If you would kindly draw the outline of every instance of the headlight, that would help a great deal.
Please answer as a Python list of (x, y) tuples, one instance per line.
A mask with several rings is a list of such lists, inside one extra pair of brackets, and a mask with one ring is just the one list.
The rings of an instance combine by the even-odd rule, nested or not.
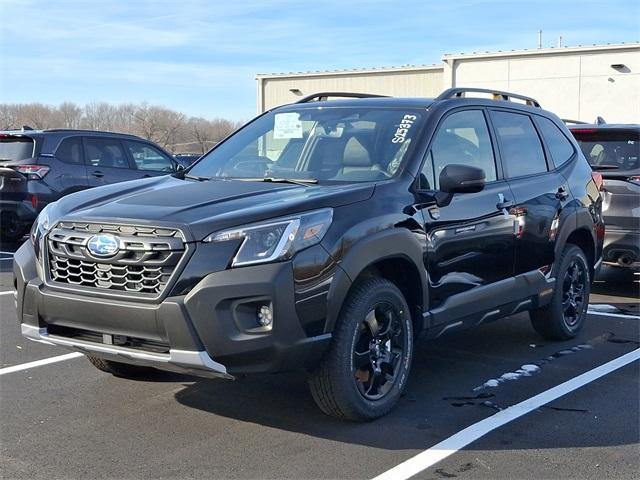
[(211, 234), (203, 242), (221, 242), (235, 240), (243, 240), (232, 262), (233, 267), (283, 260), (290, 258), (298, 251), (318, 243), (322, 240), (332, 222), (333, 209), (328, 208), (298, 215), (276, 219), (265, 222), (227, 230)]
[(39, 239), (43, 237), (49, 230), (53, 226), (53, 222), (51, 216), (53, 208), (53, 204), (47, 204), (39, 214), (36, 220), (35, 220), (31, 229), (30, 236), (31, 240), (34, 245), (37, 245)]

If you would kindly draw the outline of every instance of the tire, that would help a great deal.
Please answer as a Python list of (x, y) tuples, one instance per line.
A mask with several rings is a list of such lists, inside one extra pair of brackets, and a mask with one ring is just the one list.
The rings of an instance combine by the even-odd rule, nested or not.
[(155, 372), (155, 368), (123, 363), (103, 359), (98, 357), (88, 355), (86, 356), (90, 363), (100, 370), (118, 377), (129, 378), (140, 378), (149, 376)]
[(8, 242), (17, 242), (21, 240), (27, 232), (29, 227), (23, 223), (20, 222), (16, 213), (14, 212), (3, 212), (0, 221), (1, 226), (0, 233), (0, 240)]
[(342, 419), (357, 421), (369, 421), (385, 415), (396, 405), (408, 379), (413, 351), (413, 331), (410, 311), (400, 290), (393, 283), (381, 278), (374, 277), (366, 279), (354, 286), (344, 303), (334, 331), (330, 346), (317, 369), (309, 377), (310, 390), (316, 403), (325, 414)]
[(568, 244), (562, 253), (557, 263), (556, 282), (552, 298), (549, 304), (543, 307), (530, 311), (530, 316), (533, 327), (544, 338), (552, 340), (568, 340), (574, 338), (582, 328), (586, 319), (591, 285), (590, 270), (585, 254), (580, 248), (574, 245)]

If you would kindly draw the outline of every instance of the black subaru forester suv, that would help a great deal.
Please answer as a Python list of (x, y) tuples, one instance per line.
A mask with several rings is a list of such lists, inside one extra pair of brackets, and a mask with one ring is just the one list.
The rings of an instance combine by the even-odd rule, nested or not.
[(600, 262), (604, 232), (600, 194), (584, 156), (562, 122), (532, 99), (504, 92), (489, 92), (493, 99), (471, 98), (479, 89), (449, 89), (435, 99), (378, 98), (362, 94), (318, 94), (262, 114), (219, 144), (188, 170), (169, 176), (122, 183), (72, 194), (47, 207), (39, 216), (29, 240), (16, 252), (14, 265), (17, 311), (23, 334), (30, 339), (81, 351), (99, 369), (120, 376), (142, 376), (150, 367), (213, 377), (307, 369), (313, 396), (324, 413), (345, 419), (366, 420), (382, 416), (395, 405), (407, 383), (416, 338), (431, 337), (529, 310), (534, 328), (546, 338), (562, 340), (574, 337), (585, 323), (591, 282)]

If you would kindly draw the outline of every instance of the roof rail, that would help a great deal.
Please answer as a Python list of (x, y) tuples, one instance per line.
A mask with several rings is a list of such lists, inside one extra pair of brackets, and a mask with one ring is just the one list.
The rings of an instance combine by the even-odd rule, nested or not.
[(587, 122), (577, 120), (567, 119), (560, 119), (566, 124), (587, 124)]
[(137, 135), (128, 133), (116, 132), (104, 130), (79, 129), (69, 128), (51, 128), (43, 130), (45, 132), (68, 132), (92, 134), (109, 134), (127, 136), (139, 138)]
[(459, 87), (454, 87), (446, 90), (439, 95), (435, 100), (441, 100), (465, 97), (465, 93), (484, 93), (491, 94), (494, 100), (510, 101), (512, 99), (517, 99), (524, 100), (527, 105), (541, 108), (541, 107), (538, 101), (530, 97), (513, 93), (490, 89)]
[(297, 104), (304, 103), (308, 103), (315, 100), (319, 101), (326, 100), (330, 97), (355, 98), (371, 98), (388, 97), (384, 95), (363, 93), (347, 92), (321, 92), (306, 96), (294, 103)]

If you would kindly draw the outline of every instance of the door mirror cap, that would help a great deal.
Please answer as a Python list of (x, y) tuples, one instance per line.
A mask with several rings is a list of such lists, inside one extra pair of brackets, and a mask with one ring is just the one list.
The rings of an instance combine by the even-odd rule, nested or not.
[(181, 172), (185, 170), (185, 169), (184, 165), (178, 163), (177, 165), (176, 163), (175, 170), (177, 172)]
[(448, 193), (475, 193), (484, 189), (486, 176), (483, 169), (467, 165), (457, 164), (449, 164), (440, 172), (439, 179), (439, 187), (441, 192)]

